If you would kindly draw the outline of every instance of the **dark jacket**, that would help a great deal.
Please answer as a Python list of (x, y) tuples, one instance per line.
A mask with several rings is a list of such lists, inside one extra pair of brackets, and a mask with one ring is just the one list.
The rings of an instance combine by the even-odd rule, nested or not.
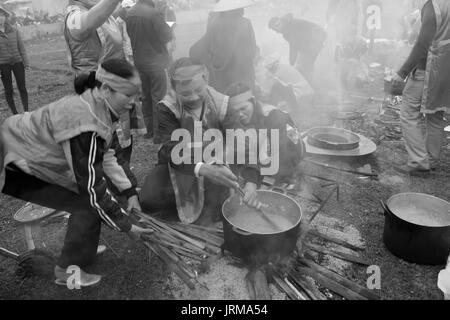
[(205, 44), (207, 55), (210, 59), (208, 66), (210, 69), (210, 84), (217, 90), (222, 93), (226, 91), (230, 85), (236, 82), (243, 82), (248, 84), (253, 88), (255, 80), (254, 59), (257, 49), (255, 36), (251, 21), (241, 16), (236, 16), (220, 15), (213, 19), (205, 37)]
[(139, 2), (128, 11), (126, 19), (127, 32), (130, 38), (133, 51), (134, 62), (137, 68), (143, 70), (156, 70), (168, 68), (169, 63), (169, 54), (167, 48), (167, 44), (172, 40), (173, 36), (172, 30), (166, 23), (164, 18), (159, 11), (150, 5)]
[(28, 59), (24, 45), (21, 39), (18, 31), (13, 27), (7, 23), (5, 25), (5, 32), (0, 32), (0, 65), (12, 65), (18, 63), (23, 62), (25, 66), (28, 66)]
[(115, 175), (120, 179), (128, 180), (131, 186), (128, 190), (123, 191), (122, 194), (128, 198), (137, 194), (136, 189), (137, 181), (125, 160), (119, 156), (120, 152), (119, 140), (115, 134), (111, 145), (108, 149), (104, 140), (92, 132), (86, 132), (70, 140), (70, 145), (73, 162), (72, 163), (73, 169), (80, 193), (86, 193), (90, 195), (92, 209), (97, 212), (104, 222), (113, 229), (120, 231), (127, 232), (131, 229), (131, 225), (125, 212), (114, 198), (114, 196), (109, 192), (105, 178), (106, 175), (103, 169), (105, 154), (110, 153), (110, 160), (117, 163), (114, 167), (117, 171), (109, 173)]
[(283, 17), (283, 27), (282, 34), (286, 41), (288, 41), (290, 48), (290, 62), (292, 66), (297, 60), (298, 53), (305, 55), (317, 55), (323, 47), (324, 42), (327, 36), (326, 32), (323, 28), (316, 24), (305, 20), (297, 19), (290, 17)]
[(416, 69), (425, 70), (426, 68), (428, 53), (430, 47), (436, 34), (437, 26), (436, 14), (433, 5), (432, 1), (427, 1), (422, 10), (422, 25), (419, 36), (412, 50), (410, 55), (407, 60), (401, 68), (398, 73), (400, 77), (405, 78), (413, 71)]
[[(303, 142), (299, 136), (295, 137), (298, 133), (298, 129), (289, 114), (282, 111), (272, 106), (263, 104), (256, 102), (254, 112), (249, 124), (245, 125), (241, 124), (240, 121), (234, 118), (236, 115), (230, 114), (225, 124), (227, 129), (235, 129), (240, 128), (246, 130), (253, 128), (259, 130), (263, 129), (268, 129), (268, 135), (270, 138), (270, 130), (278, 130), (279, 134), (279, 150), (276, 151), (279, 157), (279, 168), (278, 173), (273, 176), (275, 179), (288, 180), (293, 176), (296, 167), (303, 159), (305, 155), (305, 147)], [(262, 164), (257, 165), (262, 168)], [(298, 142), (294, 142), (297, 138)], [(258, 149), (258, 153), (262, 151)]]

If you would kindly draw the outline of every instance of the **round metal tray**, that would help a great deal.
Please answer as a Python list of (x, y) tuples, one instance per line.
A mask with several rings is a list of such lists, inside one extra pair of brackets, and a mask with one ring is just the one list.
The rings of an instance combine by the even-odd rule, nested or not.
[(20, 209), (14, 214), (14, 219), (19, 222), (22, 223), (28, 223), (40, 220), (45, 218), (57, 212), (53, 209), (40, 206), (35, 204), (29, 203), (27, 203)]
[(350, 131), (344, 129), (329, 127), (318, 127), (309, 130), (307, 136), (309, 144), (315, 147), (324, 149), (333, 150), (350, 150), (357, 149), (360, 143), (360, 139), (358, 135)]

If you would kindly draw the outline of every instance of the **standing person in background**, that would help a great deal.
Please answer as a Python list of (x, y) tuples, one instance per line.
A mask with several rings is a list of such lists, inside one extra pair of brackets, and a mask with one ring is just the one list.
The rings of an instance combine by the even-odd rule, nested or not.
[(167, 1), (163, 0), (158, 0), (155, 5), (155, 6), (162, 14), (166, 22), (175, 22), (177, 21), (175, 12), (174, 12), (173, 8), (172, 8), (168, 5)]
[(244, 82), (254, 89), (255, 79), (254, 61), (257, 51), (256, 39), (251, 21), (244, 17), (244, 8), (253, 5), (255, 2), (248, 0), (237, 0), (235, 1), (219, 1), (216, 5), (213, 11), (219, 13), (211, 22), (206, 34), (205, 41), (206, 56), (211, 60), (206, 64), (210, 70), (210, 85), (220, 92), (225, 92), (232, 83), (239, 82)]
[(168, 44), (173, 40), (173, 34), (171, 29), (166, 23), (165, 19), (156, 8), (152, 0), (139, 0), (137, 4), (128, 12), (126, 23), (132, 46), (135, 65), (139, 71), (142, 83), (142, 89), (144, 97), (143, 107), (144, 117), (149, 138), (153, 136), (153, 143), (161, 143), (158, 131), (158, 123), (156, 113), (156, 106), (159, 101), (163, 99), (167, 91), (167, 68), (169, 67), (170, 57), (168, 49)]
[(444, 118), (444, 112), (450, 113), (450, 92), (448, 88), (450, 80), (450, 2), (446, 0), (429, 0), (422, 9), (422, 24), (419, 36), (409, 57), (402, 67), (393, 77), (394, 85), (400, 85), (408, 78), (403, 94), (403, 102), (400, 115), (405, 143), (409, 158), (407, 164), (396, 168), (400, 172), (411, 175), (427, 173), (431, 170), (436, 169), (440, 156), (446, 122)]
[(120, 8), (118, 11), (118, 17), (116, 18), (116, 22), (117, 22), (120, 29), (123, 40), (123, 45), (125, 56), (126, 56), (126, 60), (132, 64), (134, 64), (133, 58), (133, 54), (132, 50), (131, 41), (128, 35), (126, 27), (126, 22), (125, 22), (127, 14), (129, 9), (135, 5), (135, 1), (133, 0), (123, 0)]
[(158, 0), (160, 1), (157, 1), (155, 6), (160, 12), (171, 29), (172, 31), (172, 41), (168, 44), (168, 48), (170, 60), (169, 64), (170, 66), (173, 62), (173, 55), (176, 49), (176, 36), (175, 38), (176, 21), (177, 21), (175, 13), (173, 9), (168, 6), (167, 1), (163, 0), (164, 1)]
[[(78, 76), (95, 71), (102, 62), (109, 59), (120, 59), (125, 60), (123, 39), (118, 24), (111, 14), (115, 11), (121, 0), (70, 0), (68, 4), (64, 33), (67, 45), (69, 49), (71, 57), (71, 65)], [(120, 144), (123, 150), (122, 156), (129, 162), (131, 158), (133, 140), (131, 134), (131, 129), (136, 129), (136, 133), (143, 134), (145, 131), (142, 112), (139, 105), (135, 105), (131, 111), (123, 114), (120, 119), (117, 130)]]
[(27, 112), (29, 108), (28, 103), (28, 95), (26, 87), (25, 74), (25, 69), (29, 67), (28, 59), (24, 45), (17, 30), (7, 21), (9, 14), (6, 10), (0, 7), (0, 69), (2, 82), (4, 87), (5, 97), (9, 107), (14, 115), (15, 114), (19, 113), (15, 105), (13, 94), (12, 72), (14, 74), (22, 103), (24, 111)]
[(314, 67), (316, 60), (324, 45), (327, 35), (324, 29), (315, 23), (300, 19), (295, 19), (291, 13), (281, 18), (275, 17), (270, 20), (269, 24), (269, 28), (283, 35), (284, 39), (289, 43), (290, 53), (290, 65), (296, 65), (297, 70), (304, 76), (307, 81), (311, 84), (313, 79)]
[(115, 19), (111, 16), (117, 7), (121, 0), (70, 0), (67, 10), (65, 29), (65, 37), (70, 51), (72, 68), (78, 73), (88, 73), (96, 70), (99, 64), (108, 59), (124, 59), (123, 42), (121, 34)]

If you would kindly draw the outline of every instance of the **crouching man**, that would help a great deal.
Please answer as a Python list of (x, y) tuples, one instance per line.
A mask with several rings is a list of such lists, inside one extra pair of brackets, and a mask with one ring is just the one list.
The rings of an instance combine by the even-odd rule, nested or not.
[[(227, 114), (229, 98), (208, 86), (208, 75), (206, 67), (195, 63), (190, 58), (182, 58), (176, 61), (169, 72), (171, 88), (166, 96), (158, 105), (159, 130), (163, 143), (158, 154), (158, 165), (149, 174), (140, 193), (140, 199), (143, 210), (148, 213), (162, 211), (167, 213), (176, 211), (180, 220), (184, 223), (195, 223), (203, 225), (207, 225), (219, 220), (222, 203), (228, 195), (229, 189), (239, 188), (238, 179), (228, 167), (220, 164), (224, 159), (224, 155), (216, 155), (219, 164), (215, 164), (214, 159), (195, 159), (195, 149), (200, 147), (202, 156), (204, 151), (210, 143), (196, 140), (186, 145), (192, 151), (181, 155), (177, 152), (173, 152), (175, 148), (180, 149), (181, 140), (172, 141), (172, 135), (181, 132), (189, 132), (191, 137), (196, 137), (195, 126), (201, 124), (202, 132), (212, 129), (222, 130), (222, 124)], [(257, 168), (248, 167), (240, 171), (245, 181), (252, 181), (257, 184), (259, 175)], [(247, 192), (244, 200), (247, 204), (256, 206), (256, 194), (252, 188), (252, 192)], [(185, 158), (181, 162), (179, 157)]]

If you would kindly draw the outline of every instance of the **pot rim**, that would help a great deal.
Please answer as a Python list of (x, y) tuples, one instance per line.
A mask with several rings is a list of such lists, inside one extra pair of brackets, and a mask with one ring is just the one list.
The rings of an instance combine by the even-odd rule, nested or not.
[(450, 209), (450, 202), (447, 201), (443, 199), (432, 195), (421, 193), (405, 192), (407, 193), (402, 193), (396, 194), (390, 197), (385, 203), (389, 212), (399, 219), (405, 222), (419, 227), (435, 229), (446, 228), (450, 227), (450, 221), (448, 225), (438, 226), (428, 226), (415, 223), (404, 219), (398, 216), (390, 207), (390, 202), (391, 202), (395, 199), (401, 196), (425, 196), (425, 197), (440, 201), (448, 204), (448, 205)]
[(277, 235), (285, 233), (290, 231), (297, 227), (300, 223), (303, 217), (303, 212), (301, 207), (300, 204), (289, 196), (275, 191), (267, 190), (257, 190), (258, 193), (274, 193), (278, 195), (282, 196), (287, 199), (294, 203), (298, 209), (299, 213), (299, 217), (297, 222), (290, 228), (283, 231), (270, 233), (254, 233), (237, 226), (230, 221), (226, 215), (225, 217), (224, 210), (225, 206), (230, 200), (234, 195), (229, 196), (224, 202), (222, 205), (222, 215), (229, 224), (234, 227), (245, 232), (249, 233), (249, 235)]
[[(308, 130), (308, 136), (321, 142), (334, 145), (348, 145), (359, 144), (361, 141), (360, 137), (355, 133), (352, 131), (346, 129), (340, 128), (321, 126), (317, 127), (314, 127)], [(320, 134), (329, 133), (333, 133), (333, 130), (337, 134), (340, 132), (346, 134), (354, 140), (350, 141), (349, 141), (345, 143), (335, 143), (320, 139), (317, 138), (313, 135)]]

